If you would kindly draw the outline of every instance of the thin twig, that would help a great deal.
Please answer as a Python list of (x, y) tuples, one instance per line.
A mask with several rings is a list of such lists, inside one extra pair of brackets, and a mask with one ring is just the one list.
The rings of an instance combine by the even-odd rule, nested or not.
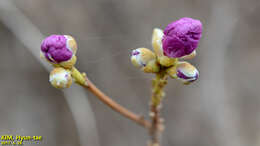
[(151, 127), (150, 128), (150, 133), (151, 139), (149, 142), (149, 146), (159, 146), (160, 144), (160, 136), (164, 126), (160, 117), (160, 111), (162, 99), (164, 95), (163, 87), (167, 84), (167, 76), (165, 71), (163, 69), (162, 71), (156, 74), (156, 78), (153, 81), (153, 87), (151, 100), (150, 115), (152, 123)]
[(136, 114), (130, 111), (123, 107), (119, 104), (114, 101), (109, 97), (106, 95), (100, 90), (86, 77), (86, 79), (87, 85), (82, 85), (86, 88), (102, 101), (104, 103), (114, 110), (115, 111), (120, 113), (120, 114), (142, 126), (145, 128), (150, 128), (151, 125), (150, 122), (146, 121), (143, 116), (136, 115)]

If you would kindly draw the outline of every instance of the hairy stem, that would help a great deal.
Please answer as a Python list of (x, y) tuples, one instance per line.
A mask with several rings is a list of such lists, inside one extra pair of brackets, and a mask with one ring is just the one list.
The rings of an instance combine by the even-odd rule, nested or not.
[(131, 120), (144, 127), (144, 128), (148, 128), (152, 126), (151, 125), (150, 122), (146, 121), (143, 116), (140, 116), (130, 111), (114, 101), (108, 96), (106, 95), (100, 90), (88, 79), (86, 75), (81, 73), (74, 67), (71, 70), (72, 75), (76, 82), (77, 83), (82, 86), (89, 90), (91, 92), (100, 100), (105, 104), (107, 105), (115, 111), (119, 113), (125, 117)]
[(167, 83), (167, 74), (165, 70), (162, 70), (156, 74), (156, 78), (154, 80), (153, 78), (152, 87), (152, 92), (150, 110), (150, 116), (152, 123), (151, 122), (150, 133), (151, 139), (149, 143), (149, 146), (159, 146), (160, 140), (160, 135), (164, 128), (162, 120), (160, 117), (160, 114), (161, 102), (165, 94), (163, 90), (164, 87)]

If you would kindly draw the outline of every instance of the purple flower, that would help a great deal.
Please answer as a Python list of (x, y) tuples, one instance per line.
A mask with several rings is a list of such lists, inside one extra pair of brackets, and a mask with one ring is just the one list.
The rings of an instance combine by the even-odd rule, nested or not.
[(182, 57), (191, 53), (197, 48), (199, 41), (202, 35), (202, 23), (198, 20), (197, 20), (190, 18), (183, 18), (171, 23), (165, 28), (164, 32), (164, 36), (162, 40), (163, 51), (165, 56), (167, 56), (171, 58), (177, 58)]
[[(43, 40), (43, 41), (41, 45), (41, 51), (46, 59), (53, 63), (59, 63), (61, 62), (70, 60), (74, 54), (76, 50), (76, 45), (73, 44), (75, 41), (71, 36), (61, 35), (52, 35)], [(72, 43), (70, 41), (74, 41)]]

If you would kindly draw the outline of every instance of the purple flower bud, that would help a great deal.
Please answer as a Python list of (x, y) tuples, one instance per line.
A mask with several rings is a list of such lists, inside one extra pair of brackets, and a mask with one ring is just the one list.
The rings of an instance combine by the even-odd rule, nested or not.
[(43, 41), (41, 45), (41, 51), (46, 59), (51, 62), (55, 64), (57, 63), (61, 63), (61, 62), (70, 60), (76, 52), (77, 46), (75, 41), (71, 36), (63, 35), (52, 35), (43, 40)]
[(198, 20), (197, 20), (190, 18), (182, 18), (172, 23), (171, 23), (165, 28), (164, 32), (164, 36), (162, 41), (163, 45), (163, 49), (164, 55), (169, 57), (172, 58), (177, 58), (182, 57), (191, 53), (197, 48), (199, 41), (202, 35), (202, 23)]
[(142, 70), (147, 73), (154, 73), (159, 71), (160, 67), (158, 63), (156, 61), (156, 57), (154, 53), (150, 50), (146, 48), (139, 48), (134, 50), (133, 50), (131, 54), (131, 61), (134, 66), (141, 69)]
[(178, 79), (187, 84), (192, 82), (198, 79), (199, 75), (199, 73), (197, 69), (192, 65), (187, 62), (180, 62), (177, 64), (176, 73), (177, 79)]
[(72, 80), (71, 72), (70, 71), (60, 67), (56, 67), (58, 68), (54, 68), (51, 72), (49, 78), (49, 82), (56, 88), (67, 88), (71, 86), (73, 78)]

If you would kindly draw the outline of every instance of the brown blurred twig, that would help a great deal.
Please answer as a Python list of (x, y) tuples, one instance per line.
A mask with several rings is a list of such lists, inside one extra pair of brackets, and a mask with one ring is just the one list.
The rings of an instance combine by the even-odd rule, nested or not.
[(143, 116), (136, 115), (136, 114), (130, 111), (123, 107), (119, 104), (114, 101), (97, 88), (86, 76), (86, 80), (88, 84), (88, 86), (84, 86), (90, 91), (104, 103), (108, 105), (109, 107), (118, 112), (122, 115), (128, 118), (142, 126), (146, 128), (148, 128), (152, 125), (150, 123), (143, 118)]
[(125, 117), (131, 120), (144, 127), (145, 128), (150, 128), (151, 126), (150, 122), (146, 121), (143, 116), (140, 116), (130, 111), (119, 104), (106, 95), (91, 82), (87, 77), (85, 73), (81, 74), (75, 67), (72, 70), (72, 75), (78, 84), (84, 87), (94, 94), (98, 99), (111, 108), (115, 111), (119, 113)]

